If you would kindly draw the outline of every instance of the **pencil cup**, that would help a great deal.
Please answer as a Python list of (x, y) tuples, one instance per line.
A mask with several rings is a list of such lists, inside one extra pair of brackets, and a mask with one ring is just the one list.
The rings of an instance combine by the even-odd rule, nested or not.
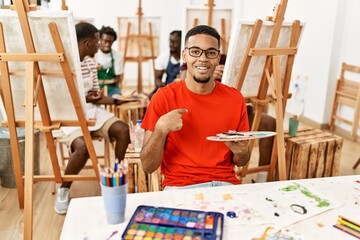
[(299, 120), (295, 118), (289, 118), (289, 135), (292, 136), (296, 136), (297, 134), (297, 132), (299, 124)]
[(108, 224), (118, 224), (124, 222), (125, 218), (126, 198), (128, 190), (128, 187), (127, 182), (126, 184), (119, 186), (115, 187), (111, 187), (105, 186), (101, 184), (101, 190), (104, 203), (104, 207), (106, 212), (107, 220)]

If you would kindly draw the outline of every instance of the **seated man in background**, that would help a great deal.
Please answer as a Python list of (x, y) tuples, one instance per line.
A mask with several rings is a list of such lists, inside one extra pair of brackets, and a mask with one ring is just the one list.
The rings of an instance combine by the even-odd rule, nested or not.
[(107, 96), (111, 97), (115, 94), (120, 95), (122, 94), (121, 89), (123, 77), (124, 67), (123, 56), (116, 50), (112, 49), (112, 44), (117, 40), (117, 35), (113, 28), (103, 26), (100, 30), (100, 47), (99, 51), (95, 55), (95, 59), (98, 64), (98, 77), (100, 84), (100, 88), (107, 87)]
[[(155, 88), (150, 94), (149, 99), (154, 95), (159, 88), (165, 86), (170, 83), (174, 81), (179, 75), (180, 71), (180, 67), (181, 37), (181, 31), (171, 31), (169, 39), (169, 51), (163, 52), (156, 58), (155, 63)], [(166, 78), (165, 82), (161, 81), (165, 72)]]
[[(96, 118), (95, 126), (88, 127), (92, 136), (99, 136), (116, 141), (115, 150), (115, 155), (120, 161), (124, 159), (125, 153), (129, 143), (130, 143), (129, 126), (117, 118), (111, 113), (98, 105), (106, 104), (123, 104), (123, 101), (114, 99), (110, 97), (104, 96), (102, 92), (99, 88), (99, 83), (97, 77), (96, 62), (89, 56), (93, 56), (97, 51), (99, 47), (99, 34), (98, 29), (89, 23), (82, 22), (75, 25), (78, 44), (79, 53), (81, 64), (81, 69), (84, 85), (84, 89), (86, 92), (86, 114), (88, 118)], [(78, 174), (84, 167), (89, 157), (86, 145), (80, 127), (62, 127), (60, 131), (61, 136), (57, 137), (58, 141), (67, 145), (71, 152), (70, 158), (65, 170), (65, 175), (69, 175)], [(59, 188), (55, 203), (55, 211), (59, 214), (66, 214), (69, 203), (69, 193), (72, 182), (63, 182)]]
[[(262, 166), (270, 164), (273, 144), (274, 140), (274, 137), (265, 138), (259, 139), (259, 161), (258, 166)], [(276, 131), (276, 119), (265, 113), (262, 113), (259, 125), (259, 131)], [(226, 55), (221, 54), (221, 56), (219, 64), (216, 68), (214, 72), (214, 77), (216, 80), (221, 82), (223, 74), (225, 64), (226, 60)], [(251, 126), (253, 122), (255, 113), (252, 105), (247, 103), (247, 112), (249, 120), (249, 125)], [(254, 182), (262, 182), (266, 181), (267, 177), (267, 172), (259, 172)], [(187, 64), (183, 63), (180, 68), (181, 71), (180, 76), (181, 79), (185, 79), (186, 76)]]
[(234, 170), (234, 165), (241, 166), (245, 165), (249, 159), (249, 150), (248, 141), (237, 141), (224, 142), (208, 141), (206, 137), (231, 130), (242, 131), (248, 131), (249, 127), (245, 101), (241, 93), (237, 89), (224, 85), (214, 79), (214, 71), (220, 60), (220, 36), (214, 28), (204, 25), (200, 25), (188, 31), (185, 40), (185, 48), (182, 52), (183, 61), (188, 65), (186, 80), (174, 82), (158, 90), (151, 100), (143, 121), (142, 126), (146, 131), (140, 156), (144, 170), (149, 173), (154, 172), (161, 164), (161, 171), (165, 178), (162, 184), (164, 189), (187, 188), (209, 186), (220, 186), (241, 183)]

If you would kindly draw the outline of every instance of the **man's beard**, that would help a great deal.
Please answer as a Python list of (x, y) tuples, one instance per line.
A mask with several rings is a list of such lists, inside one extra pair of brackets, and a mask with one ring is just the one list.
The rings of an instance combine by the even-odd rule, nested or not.
[(203, 83), (204, 84), (209, 82), (210, 80), (210, 76), (209, 76), (205, 79), (200, 79), (195, 76), (193, 76), (193, 78), (195, 81), (195, 82), (199, 83)]

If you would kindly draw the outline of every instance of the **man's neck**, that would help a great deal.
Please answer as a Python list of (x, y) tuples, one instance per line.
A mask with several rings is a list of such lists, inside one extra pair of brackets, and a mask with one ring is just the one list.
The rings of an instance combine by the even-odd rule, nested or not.
[(190, 77), (190, 76), (185, 78), (185, 84), (188, 89), (192, 92), (193, 92), (197, 94), (204, 95), (211, 93), (215, 88), (216, 84), (214, 79), (210, 79), (209, 82), (205, 83), (199, 83), (194, 80), (192, 76)]

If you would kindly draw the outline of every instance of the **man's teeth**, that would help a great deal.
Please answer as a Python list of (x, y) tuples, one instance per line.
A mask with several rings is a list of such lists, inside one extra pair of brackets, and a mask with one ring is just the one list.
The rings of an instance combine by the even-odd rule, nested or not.
[(203, 70), (207, 70), (207, 67), (197, 67), (198, 69)]

